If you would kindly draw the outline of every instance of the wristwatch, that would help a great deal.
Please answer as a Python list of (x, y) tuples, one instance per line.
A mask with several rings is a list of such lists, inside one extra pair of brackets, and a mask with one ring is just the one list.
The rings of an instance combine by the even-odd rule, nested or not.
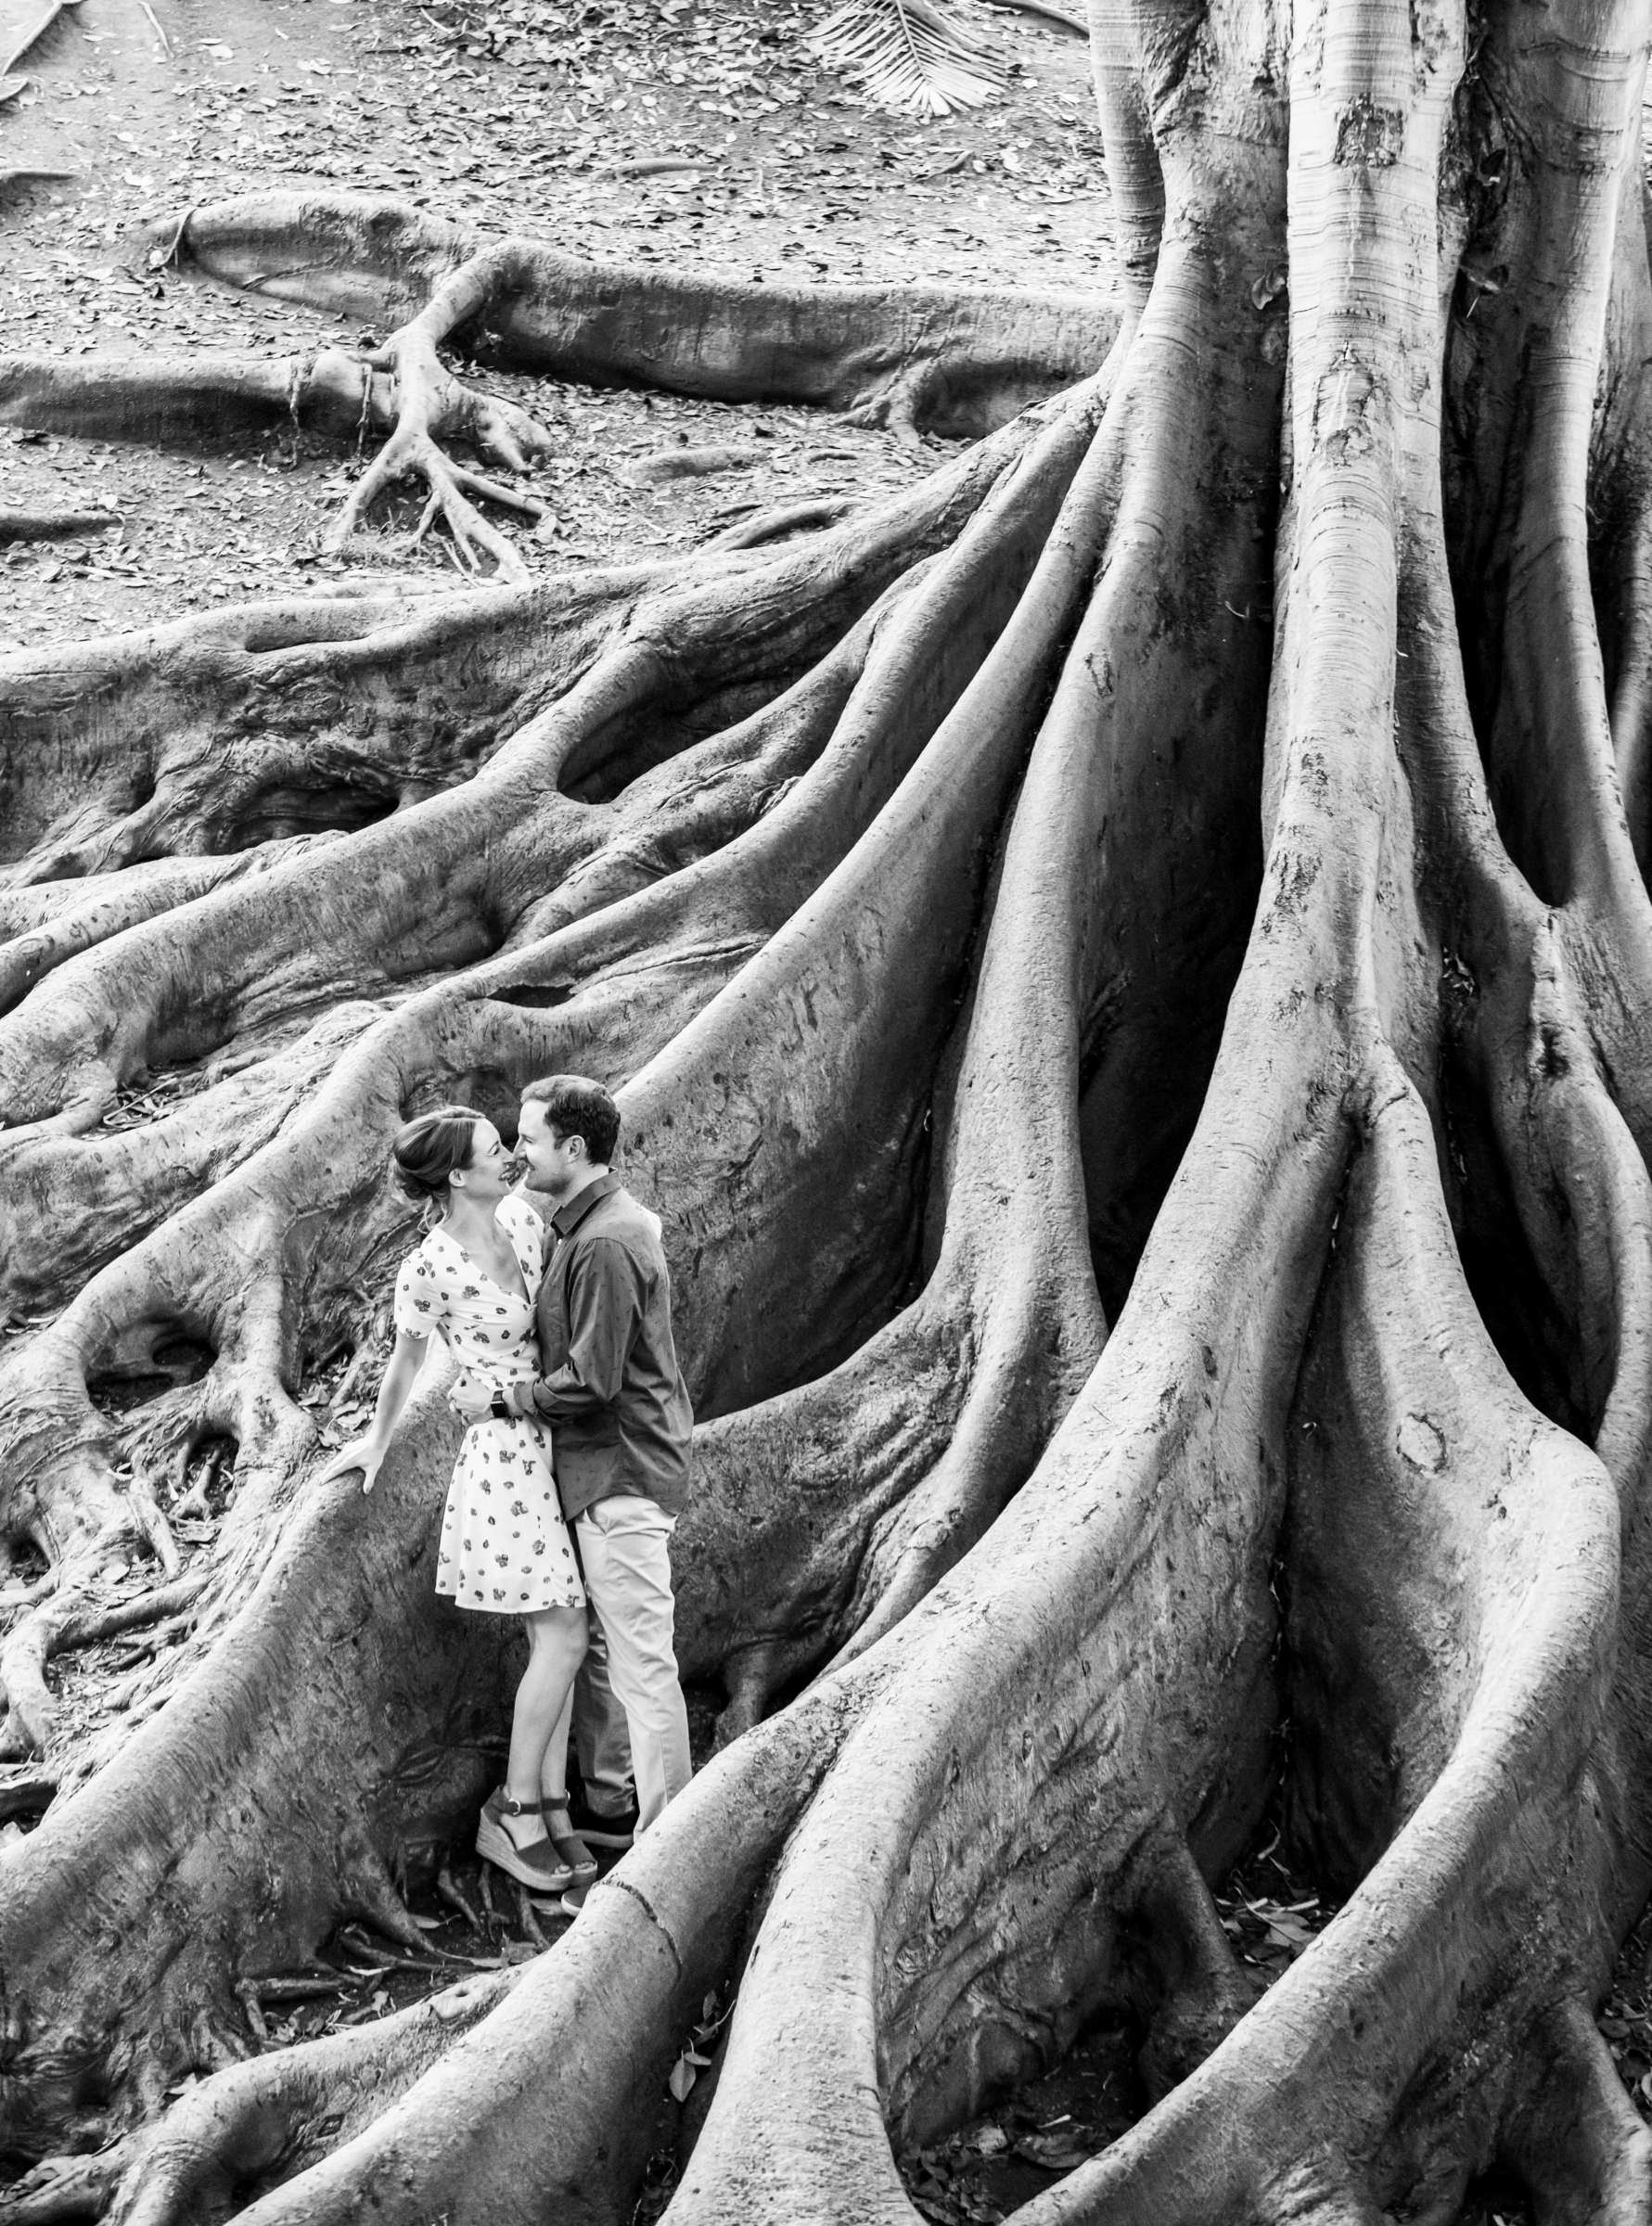
[(489, 1413), (495, 1419), (507, 1420), (512, 1418), (514, 1411), (507, 1402), (503, 1393), (496, 1391), (493, 1395), (490, 1403)]

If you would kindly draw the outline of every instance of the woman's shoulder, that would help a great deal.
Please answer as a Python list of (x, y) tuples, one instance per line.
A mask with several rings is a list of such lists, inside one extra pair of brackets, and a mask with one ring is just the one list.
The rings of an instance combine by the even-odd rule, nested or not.
[(443, 1234), (439, 1223), (428, 1230), (403, 1260), (398, 1273), (398, 1285), (404, 1286), (433, 1281), (445, 1256), (452, 1247), (443, 1242)]
[(439, 1249), (432, 1242), (440, 1233), (433, 1229), (403, 1258), (397, 1274), (391, 1312), (397, 1330), (425, 1337), (447, 1317), (452, 1277), (442, 1273)]
[(416, 1265), (429, 1265), (438, 1254), (442, 1236), (441, 1223), (433, 1223), (423, 1234), (416, 1244), (403, 1256), (403, 1268)]

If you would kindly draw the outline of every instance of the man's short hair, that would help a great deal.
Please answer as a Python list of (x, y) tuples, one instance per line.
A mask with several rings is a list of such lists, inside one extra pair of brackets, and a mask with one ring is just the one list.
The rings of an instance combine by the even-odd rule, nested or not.
[(560, 1141), (577, 1133), (584, 1139), (591, 1161), (605, 1165), (613, 1159), (621, 1130), (621, 1113), (610, 1093), (599, 1082), (579, 1075), (562, 1074), (544, 1078), (529, 1084), (522, 1093), (522, 1102), (541, 1105), (547, 1126)]

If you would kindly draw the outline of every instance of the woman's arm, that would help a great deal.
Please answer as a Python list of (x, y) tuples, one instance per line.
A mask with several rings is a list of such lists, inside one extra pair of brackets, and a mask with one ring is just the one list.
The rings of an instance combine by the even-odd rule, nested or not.
[(336, 1451), (315, 1478), (320, 1484), (355, 1469), (362, 1473), (364, 1492), (371, 1491), (396, 1424), (407, 1401), (426, 1355), (429, 1339), (403, 1330), (398, 1332), (395, 1347), (382, 1381), (372, 1423), (366, 1434)]

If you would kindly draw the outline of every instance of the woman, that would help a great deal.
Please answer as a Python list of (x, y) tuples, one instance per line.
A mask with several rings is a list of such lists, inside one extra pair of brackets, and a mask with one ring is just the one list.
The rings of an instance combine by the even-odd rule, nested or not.
[(404, 1193), (435, 1208), (439, 1217), (400, 1269), (392, 1311), (397, 1339), (367, 1434), (333, 1454), (319, 1481), (359, 1469), (370, 1492), (434, 1333), (442, 1335), (465, 1375), (494, 1397), (491, 1413), (466, 1431), (449, 1490), (441, 1531), (436, 1587), (466, 1609), (521, 1615), (529, 1637), (530, 1659), (516, 1696), (506, 1782), (483, 1806), (477, 1851), (533, 1890), (555, 1895), (595, 1877), (595, 1861), (572, 1830), (567, 1810), (565, 1747), (553, 1735), (586, 1645), (586, 1608), (581, 1577), (561, 1513), (543, 1426), (508, 1411), (504, 1387), (537, 1375), (534, 1301), (544, 1260), (542, 1223), (526, 1201), (508, 1195), (518, 1171), (492, 1122), (467, 1107), (447, 1106), (405, 1124), (391, 1145), (395, 1175)]

